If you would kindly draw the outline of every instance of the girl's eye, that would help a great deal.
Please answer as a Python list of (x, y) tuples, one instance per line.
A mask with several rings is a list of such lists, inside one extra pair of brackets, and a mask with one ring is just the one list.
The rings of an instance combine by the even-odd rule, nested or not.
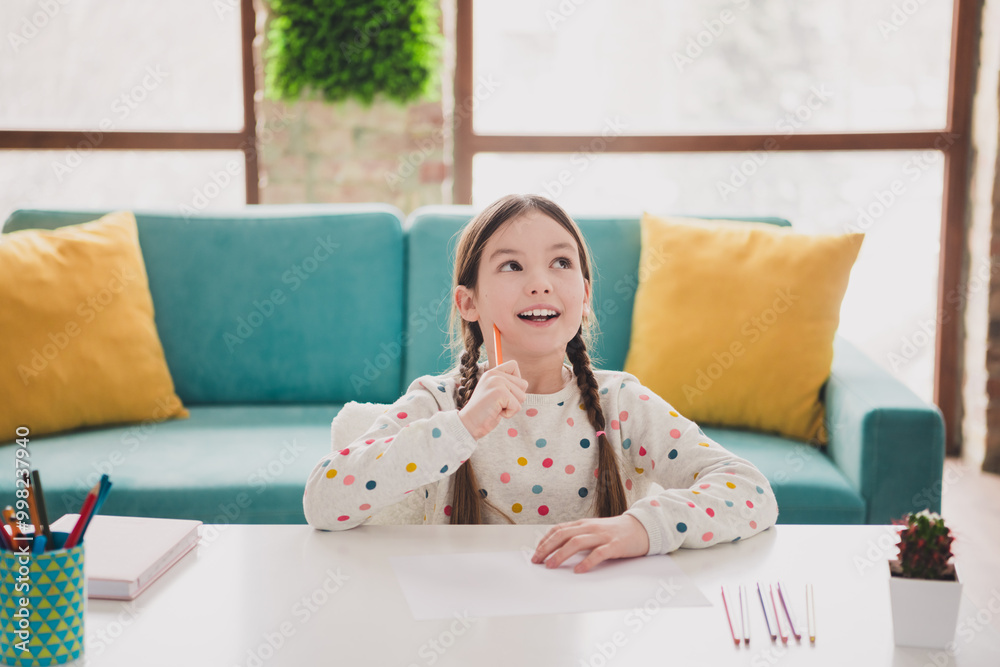
[[(566, 268), (567, 269), (572, 268), (573, 265), (571, 260), (564, 257), (553, 260), (553, 263), (561, 263), (563, 264), (562, 268)], [(505, 271), (505, 267), (512, 266), (517, 267), (518, 271), (521, 268), (517, 261), (509, 261), (499, 266), (501, 271)]]

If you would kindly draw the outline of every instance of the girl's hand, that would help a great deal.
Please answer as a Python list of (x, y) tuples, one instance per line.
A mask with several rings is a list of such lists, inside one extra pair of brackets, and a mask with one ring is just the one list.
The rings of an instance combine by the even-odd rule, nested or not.
[(585, 519), (553, 526), (540, 541), (532, 558), (533, 563), (545, 563), (546, 567), (555, 568), (577, 552), (589, 549), (591, 553), (575, 566), (574, 573), (585, 573), (598, 564), (609, 559), (645, 556), (649, 549), (648, 534), (640, 521), (627, 514), (614, 517)]
[(491, 432), (499, 423), (502, 417), (511, 417), (518, 412), (526, 398), (527, 381), (521, 378), (516, 361), (511, 360), (486, 371), (479, 380), (469, 401), (459, 412), (460, 419), (472, 436), (478, 440)]

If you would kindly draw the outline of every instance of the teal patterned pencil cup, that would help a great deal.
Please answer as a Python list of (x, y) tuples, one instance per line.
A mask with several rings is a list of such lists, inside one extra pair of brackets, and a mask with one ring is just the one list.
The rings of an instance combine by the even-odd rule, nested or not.
[(84, 644), (84, 614), (86, 603), (84, 564), (84, 547), (82, 543), (70, 549), (58, 548), (67, 541), (68, 533), (52, 532), (55, 550), (24, 556), (0, 549), (0, 664), (15, 666), (42, 666), (63, 664), (82, 657)]

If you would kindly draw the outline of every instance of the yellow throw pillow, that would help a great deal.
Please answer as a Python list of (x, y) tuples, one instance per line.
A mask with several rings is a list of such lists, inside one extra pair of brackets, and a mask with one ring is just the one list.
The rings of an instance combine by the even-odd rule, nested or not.
[(133, 213), (115, 212), (91, 222), (50, 230), (23, 230), (0, 236), (0, 443), (24, 434), (24, 426), (33, 436), (86, 426), (185, 417), (189, 414), (177, 397), (154, 321), (153, 307)]
[(641, 257), (629, 351), (624, 368), (695, 422), (770, 432), (819, 445), (828, 443), (820, 392), (829, 375), (841, 304), (864, 234), (805, 235), (767, 223), (656, 217), (644, 213), (641, 222)]

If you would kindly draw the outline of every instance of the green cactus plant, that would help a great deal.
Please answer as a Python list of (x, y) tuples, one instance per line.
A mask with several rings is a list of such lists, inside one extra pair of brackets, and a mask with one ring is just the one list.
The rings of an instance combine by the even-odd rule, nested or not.
[(894, 520), (892, 524), (905, 526), (900, 532), (898, 546), (899, 551), (898, 565), (893, 572), (894, 576), (918, 579), (937, 580), (954, 580), (955, 576), (951, 548), (954, 539), (944, 520), (940, 515), (925, 510), (918, 513), (908, 514), (899, 520)]

